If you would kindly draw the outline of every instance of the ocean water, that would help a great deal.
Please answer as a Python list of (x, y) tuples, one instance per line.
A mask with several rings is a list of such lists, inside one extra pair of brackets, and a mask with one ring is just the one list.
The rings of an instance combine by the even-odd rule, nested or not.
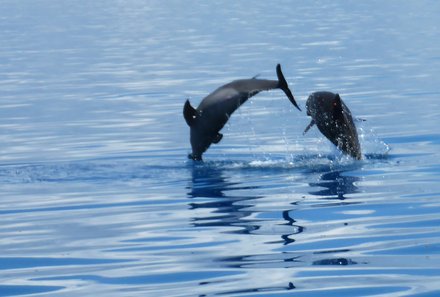
[[(0, 25), (0, 296), (424, 296), (440, 296), (440, 76), (440, 5), (435, 1), (243, 1), (235, 2), (167, 1), (0, 1)], [(235, 112), (223, 130), (223, 140), (206, 151), (203, 164), (185, 159), (190, 150), (189, 131), (181, 113), (186, 97), (196, 106), (212, 90), (234, 79), (253, 77), (276, 79), (275, 64), (280, 64), (303, 113), (295, 109), (280, 90), (259, 93)], [(364, 158), (358, 162), (340, 154), (314, 127), (303, 137), (302, 132), (310, 120), (303, 110), (309, 93), (321, 90), (338, 92), (355, 116), (367, 121), (357, 122)]]

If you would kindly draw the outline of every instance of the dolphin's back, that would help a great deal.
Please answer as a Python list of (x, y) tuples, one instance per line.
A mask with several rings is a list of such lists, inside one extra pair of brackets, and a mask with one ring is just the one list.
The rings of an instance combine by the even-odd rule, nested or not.
[(251, 79), (234, 80), (226, 85), (220, 87), (203, 99), (201, 103), (197, 109), (203, 113), (205, 112), (209, 112), (209, 109), (215, 109), (215, 114), (222, 113), (220, 114), (225, 114), (229, 117), (236, 109), (250, 98), (260, 92), (260, 91), (274, 89), (278, 87), (278, 81), (271, 80)]
[(359, 160), (362, 158), (362, 155), (356, 127), (350, 111), (346, 105), (342, 102), (343, 113), (344, 119), (342, 122), (342, 128), (344, 132), (342, 135), (342, 141), (340, 144), (336, 144), (345, 152), (348, 152), (351, 156)]
[(275, 89), (279, 87), (279, 82), (274, 80), (270, 80), (251, 78), (253, 79), (245, 79), (232, 81), (232, 82), (224, 86), (225, 87), (229, 87), (233, 88), (239, 92), (242, 93), (246, 93), (250, 95), (249, 97), (254, 95), (261, 91)]

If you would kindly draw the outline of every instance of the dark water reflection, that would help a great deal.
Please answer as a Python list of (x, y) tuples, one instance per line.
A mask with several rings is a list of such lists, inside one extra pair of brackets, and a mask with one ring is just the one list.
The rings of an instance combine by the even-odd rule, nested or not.
[[(282, 209), (275, 210), (281, 221), (271, 223), (282, 229), (276, 229), (269, 235), (273, 239), (262, 242), (267, 248), (259, 247), (255, 254), (251, 253), (229, 256), (213, 256), (216, 262), (223, 268), (243, 271), (273, 269), (286, 269), (285, 280), (279, 279), (276, 285), (265, 285), (256, 283), (252, 285), (242, 285), (240, 289), (219, 292), (218, 295), (280, 292), (296, 289), (295, 283), (296, 279), (289, 272), (295, 269), (316, 266), (336, 267), (341, 266), (349, 266), (366, 263), (343, 255), (352, 251), (348, 249), (334, 249), (313, 251), (306, 251), (296, 250), (295, 245), (297, 241), (301, 243), (303, 236), (307, 236), (308, 225), (300, 222), (295, 218), (295, 214), (302, 210), (299, 202), (290, 202)], [(194, 227), (212, 228), (213, 232), (219, 232), (215, 228), (235, 227), (240, 229), (232, 231), (226, 229), (225, 233), (252, 236), (258, 236), (259, 230), (264, 228), (267, 223), (264, 219), (255, 219), (269, 212), (257, 207), (262, 199), (268, 198), (260, 186), (249, 186), (237, 177), (239, 171), (209, 164), (190, 164), (191, 179), (187, 188), (187, 194), (190, 199), (189, 206), (190, 210), (196, 212), (201, 209), (210, 210), (206, 215), (193, 215), (191, 223)], [(319, 178), (318, 182), (309, 183), (310, 189), (309, 193), (319, 199), (342, 200), (348, 205), (349, 195), (359, 193), (359, 188), (354, 184), (359, 181), (361, 177), (350, 175), (351, 168), (341, 167), (339, 168), (330, 168), (326, 171), (315, 172)], [(288, 170), (271, 168), (272, 173), (279, 178), (290, 172)], [(201, 287), (222, 283), (222, 281), (211, 281), (199, 283)], [(248, 174), (255, 175), (263, 174), (262, 170), (252, 171)], [(306, 172), (307, 177), (312, 173)], [(262, 254), (263, 249), (268, 252)], [(316, 190), (317, 186), (323, 189)]]
[[(233, 233), (244, 234), (250, 234), (260, 229), (261, 225), (257, 223), (263, 220), (249, 219), (255, 211), (251, 210), (264, 195), (248, 195), (259, 191), (260, 186), (247, 186), (242, 183), (229, 181), (232, 177), (227, 175), (227, 170), (214, 166), (194, 165), (193, 163), (191, 185), (188, 187), (189, 191), (187, 196), (197, 201), (200, 198), (210, 198), (201, 202), (193, 202), (189, 203), (190, 209), (212, 209), (212, 216), (206, 217), (193, 217), (193, 225), (196, 227), (206, 227), (219, 226), (226, 227), (230, 226), (241, 227), (242, 229), (233, 231)], [(295, 219), (291, 217), (293, 209), (281, 210), (281, 216), (286, 221), (279, 225), (290, 227), (286, 229), (294, 231), (285, 234), (281, 234), (282, 241), (275, 241), (270, 243), (281, 243), (286, 245), (295, 241), (290, 236), (303, 232), (304, 227), (295, 224)], [(247, 195), (240, 195), (236, 193), (245, 192)]]
[[(341, 201), (340, 205), (345, 205), (356, 204), (356, 202), (349, 202), (346, 196), (351, 194), (360, 193), (359, 188), (354, 184), (359, 181), (360, 177), (350, 175), (352, 169), (341, 168), (322, 173), (319, 178), (319, 181), (310, 183), (308, 184), (313, 188), (320, 187), (320, 190), (309, 191), (309, 194), (317, 196), (320, 199), (336, 201)], [(333, 265), (342, 266), (359, 264), (351, 258), (338, 257), (330, 258), (324, 257), (324, 258), (312, 261), (312, 265), (324, 266)], [(350, 252), (350, 249), (345, 249), (343, 250), (334, 250), (314, 252), (315, 255), (324, 256), (327, 254), (345, 253)], [(325, 207), (325, 205), (320, 204), (319, 207)]]
[[(205, 209), (211, 210), (207, 216), (193, 216), (192, 225), (196, 227), (237, 227), (241, 229), (227, 232), (239, 234), (253, 234), (263, 226), (264, 220), (254, 219), (260, 214), (265, 212), (261, 210), (253, 211), (258, 204), (258, 200), (267, 197), (255, 193), (264, 192), (259, 186), (247, 186), (244, 182), (234, 181), (234, 170), (226, 169), (218, 166), (199, 164), (191, 164), (191, 179), (187, 194), (191, 201), (188, 205), (190, 210)], [(362, 179), (358, 176), (350, 175), (351, 168), (329, 168), (328, 172), (320, 173), (318, 182), (309, 183), (310, 189), (309, 194), (316, 196), (320, 199), (345, 201), (341, 205), (355, 204), (359, 202), (348, 202), (347, 195), (359, 193), (359, 188), (354, 184)], [(266, 244), (280, 244), (284, 246), (296, 243), (295, 236), (307, 230), (307, 226), (300, 225), (295, 218), (295, 212), (299, 210), (298, 202), (292, 202), (284, 209), (278, 210), (279, 216), (284, 220), (277, 226), (285, 226), (290, 232), (274, 234), (280, 236), (282, 240), (274, 240), (266, 242)], [(310, 262), (314, 265), (345, 265), (356, 264), (354, 260), (338, 258), (339, 259), (322, 259)], [(225, 258), (221, 261), (248, 264), (248, 259), (253, 255), (245, 255), (239, 257)], [(288, 257), (282, 256), (284, 262), (294, 262), (299, 256)], [(280, 170), (272, 168), (271, 171), (278, 174), (283, 174), (284, 169)], [(234, 264), (233, 267), (241, 267), (242, 264)], [(326, 207), (321, 202), (318, 207)], [(321, 250), (315, 254), (325, 254)], [(258, 174), (258, 170), (253, 173)], [(305, 174), (310, 175), (310, 171)], [(318, 187), (323, 189), (316, 190)]]
[[(193, 225), (196, 227), (204, 227), (221, 226), (225, 227), (232, 226), (238, 226), (243, 229), (233, 232), (242, 233), (249, 233), (258, 229), (257, 220), (243, 220), (253, 214), (249, 209), (255, 204), (252, 201), (262, 197), (257, 195), (245, 196), (231, 194), (230, 192), (236, 191), (251, 190), (258, 189), (258, 186), (244, 186), (237, 182), (228, 181), (228, 177), (226, 177), (223, 169), (212, 166), (206, 166), (199, 164), (192, 164), (192, 175), (191, 184), (189, 188), (188, 196), (196, 202), (189, 203), (190, 209), (213, 209), (212, 216), (206, 217), (193, 217)], [(210, 198), (207, 200), (203, 199), (200, 203), (198, 198)]]
[(328, 172), (322, 174), (319, 181), (310, 183), (309, 184), (312, 188), (319, 187), (323, 189), (310, 191), (309, 194), (319, 196), (324, 198), (322, 199), (337, 200), (347, 200), (346, 195), (351, 194), (358, 193), (359, 191), (358, 187), (354, 184), (361, 179), (356, 176), (350, 176), (348, 171), (344, 170), (336, 170)]

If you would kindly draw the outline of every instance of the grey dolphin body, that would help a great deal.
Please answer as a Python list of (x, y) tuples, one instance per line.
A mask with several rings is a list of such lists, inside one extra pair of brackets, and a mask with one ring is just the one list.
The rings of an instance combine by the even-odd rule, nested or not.
[(192, 149), (192, 153), (187, 156), (194, 160), (202, 160), (202, 154), (209, 148), (212, 143), (219, 143), (223, 135), (219, 132), (226, 123), (233, 112), (251, 97), (264, 90), (279, 89), (283, 90), (291, 102), (300, 110), (292, 94), (282, 73), (279, 63), (276, 68), (278, 80), (248, 79), (236, 80), (220, 87), (204, 98), (196, 109), (191, 105), (188, 99), (183, 107), (183, 114), (186, 122), (190, 128), (190, 140)]
[(309, 125), (305, 128), (304, 134), (315, 124), (316, 124), (321, 133), (325, 136), (344, 153), (349, 155), (356, 159), (360, 160), (362, 156), (357, 132), (350, 110), (341, 99), (339, 95), (329, 92), (315, 92), (310, 95), (306, 103), (307, 116), (308, 114), (312, 119)]

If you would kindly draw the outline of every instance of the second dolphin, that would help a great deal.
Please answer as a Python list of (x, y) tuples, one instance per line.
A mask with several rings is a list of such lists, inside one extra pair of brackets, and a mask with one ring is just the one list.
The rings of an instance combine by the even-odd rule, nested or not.
[(305, 128), (304, 134), (315, 124), (323, 135), (325, 136), (344, 153), (349, 155), (358, 160), (362, 159), (361, 147), (359, 143), (357, 131), (350, 111), (338, 94), (323, 91), (313, 93), (309, 96), (306, 105), (307, 115), (311, 116), (312, 119), (309, 125)]

